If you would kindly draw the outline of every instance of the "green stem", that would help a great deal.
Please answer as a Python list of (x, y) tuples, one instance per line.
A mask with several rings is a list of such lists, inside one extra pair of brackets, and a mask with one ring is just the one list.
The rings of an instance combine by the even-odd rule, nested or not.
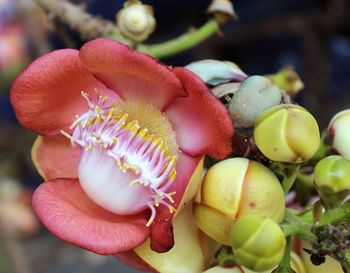
[(285, 268), (289, 268), (290, 266), (290, 257), (291, 241), (291, 236), (287, 236), (289, 237), (286, 237), (286, 246), (285, 250), (284, 255), (279, 265), (280, 267)]
[(344, 262), (341, 262), (342, 270), (343, 268), (344, 273), (350, 273), (350, 253), (346, 253), (346, 258), (348, 259)]
[(350, 209), (338, 208), (328, 208), (322, 216), (318, 224), (318, 226), (326, 225), (327, 224), (331, 224), (335, 225), (343, 221), (349, 221), (350, 219), (349, 220)]
[(302, 183), (309, 186), (312, 185), (313, 185), (313, 177), (312, 177), (309, 175), (302, 173), (298, 173), (297, 175), (297, 179)]
[(295, 214), (297, 211), (290, 209), (286, 208), (285, 211), (284, 220), (282, 225), (281, 226), (286, 236), (296, 235), (298, 237), (302, 239), (306, 240), (310, 242), (315, 242), (317, 241), (317, 237), (311, 232), (312, 226), (312, 224), (304, 221), (300, 217)]
[(311, 226), (309, 225), (302, 225), (286, 224), (282, 224), (281, 226), (286, 236), (290, 236), (294, 235), (309, 242), (315, 242), (317, 241), (317, 237), (311, 232)]
[(171, 56), (186, 50), (198, 44), (209, 37), (216, 32), (219, 28), (219, 24), (214, 20), (210, 20), (198, 29), (184, 34), (172, 40), (163, 43), (151, 45), (145, 45), (141, 44), (137, 46), (136, 50), (151, 55), (156, 58), (162, 58)]
[(313, 156), (310, 160), (316, 164), (317, 162), (326, 157), (330, 154), (331, 150), (331, 147), (329, 143), (330, 136), (327, 130), (324, 130), (321, 135), (321, 138), (320, 145), (318, 150)]
[(288, 174), (285, 172), (284, 178), (282, 182), (282, 187), (285, 195), (287, 194), (293, 185), (296, 178), (297, 177), (300, 166), (301, 165), (296, 165), (294, 169), (291, 169), (292, 172)]

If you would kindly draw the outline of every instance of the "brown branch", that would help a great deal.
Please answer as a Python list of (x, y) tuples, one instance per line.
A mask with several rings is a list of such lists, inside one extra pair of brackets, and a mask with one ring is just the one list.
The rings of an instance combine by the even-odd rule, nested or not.
[(32, 11), (30, 7), (21, 0), (15, 0), (14, 2), (16, 3), (17, 9), (17, 13), (18, 13), (20, 17), (26, 25), (28, 31), (31, 37), (34, 45), (34, 53), (36, 56), (40, 56), (48, 52), (52, 49), (50, 44), (42, 30), (38, 27), (34, 17), (32, 15)]
[(125, 38), (121, 35), (119, 30), (117, 26), (110, 21), (95, 17), (85, 11), (83, 6), (79, 6), (71, 3), (65, 0), (35, 0), (37, 4), (43, 8), (51, 15), (59, 19), (63, 22), (67, 23), (72, 29), (78, 31), (83, 39), (89, 40), (94, 39), (100, 37), (111, 37), (112, 33), (116, 39), (125, 44), (129, 44), (131, 42)]

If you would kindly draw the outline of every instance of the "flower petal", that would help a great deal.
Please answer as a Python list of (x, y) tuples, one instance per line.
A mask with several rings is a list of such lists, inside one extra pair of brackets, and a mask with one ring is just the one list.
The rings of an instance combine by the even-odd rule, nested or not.
[(75, 149), (71, 146), (71, 142), (65, 137), (61, 136), (51, 137), (38, 136), (32, 148), (32, 159), (37, 169), (40, 174), (46, 181), (58, 178), (78, 178), (78, 168), (80, 149)]
[(186, 96), (187, 94), (180, 81), (171, 71), (167, 66), (160, 63), (155, 59), (145, 54), (139, 52), (133, 51), (126, 46), (112, 40), (100, 38), (87, 43), (80, 49), (80, 57), (83, 64), (90, 71), (96, 75), (98, 79), (117, 92), (125, 99), (129, 99), (145, 101), (161, 109), (162, 109), (176, 98), (180, 96)]
[(157, 213), (152, 225), (151, 226), (151, 246), (152, 250), (162, 253), (168, 251), (173, 246), (174, 242), (172, 226), (172, 219), (177, 213), (188, 205), (195, 194), (200, 185), (202, 168), (203, 166), (203, 156), (195, 157), (190, 156), (183, 152), (180, 157), (176, 165), (177, 175), (172, 185), (168, 190), (168, 192), (177, 192), (173, 197), (175, 203), (175, 207), (179, 209), (176, 214), (170, 213), (169, 209), (165, 206), (161, 206), (157, 208)]
[(183, 68), (178, 67), (173, 69), (174, 72), (184, 84), (186, 89), (189, 93), (189, 96), (185, 98), (179, 98), (165, 110), (177, 134), (177, 139), (181, 149), (191, 155), (196, 156), (202, 154), (207, 154), (216, 159), (222, 159), (229, 155), (232, 151), (233, 124), (226, 108), (209, 90), (201, 79), (193, 73)]
[(79, 51), (71, 49), (55, 50), (37, 59), (33, 62), (16, 78), (11, 87), (10, 98), (15, 111), (16, 116), (22, 125), (41, 134), (52, 135), (58, 134), (60, 129), (64, 129), (73, 122), (76, 115), (87, 111), (88, 107), (86, 102), (81, 96), (81, 90), (93, 95), (96, 87), (102, 95), (107, 95), (115, 100), (119, 98), (116, 93), (108, 89), (89, 72), (82, 67), (79, 58)]
[(39, 218), (48, 229), (58, 237), (70, 243), (102, 255), (106, 255), (115, 254), (128, 251), (140, 245), (149, 235), (149, 230), (146, 226), (147, 215), (143, 213), (131, 216), (120, 216), (107, 211), (93, 203), (86, 195), (83, 191), (78, 180), (74, 179), (58, 179), (43, 183), (35, 192), (33, 196), (33, 207)]

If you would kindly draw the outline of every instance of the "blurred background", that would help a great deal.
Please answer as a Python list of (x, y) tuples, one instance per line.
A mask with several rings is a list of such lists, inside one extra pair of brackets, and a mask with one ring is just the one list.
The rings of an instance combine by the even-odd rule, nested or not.
[[(0, 272), (37, 273), (82, 272), (89, 273), (105, 272), (140, 272), (128, 268), (112, 257), (99, 256), (65, 243), (50, 234), (37, 220), (31, 209), (31, 193), (42, 181), (31, 162), (30, 151), (36, 134), (18, 125), (9, 100), (9, 89), (12, 81), (32, 60), (45, 53), (54, 49), (70, 47), (79, 48), (84, 42), (77, 33), (61, 22), (52, 14), (48, 14), (35, 4), (35, 0), (0, 0)], [(162, 60), (168, 65), (183, 66), (193, 61), (207, 58), (234, 61), (249, 75), (274, 73), (286, 65), (292, 65), (298, 73), (305, 85), (305, 89), (296, 97), (297, 102), (307, 108), (317, 119), (321, 129), (325, 128), (333, 115), (343, 109), (350, 108), (350, 0), (247, 0), (232, 2), (240, 20), (230, 22), (222, 26), (221, 31), (198, 46), (176, 56)], [(168, 40), (186, 32), (189, 28), (201, 26), (207, 19), (205, 12), (211, 0), (155, 0), (142, 2), (154, 6), (157, 28), (146, 43), (155, 43)], [(89, 13), (114, 21), (116, 12), (124, 5), (122, 0), (95, 0), (79, 1), (70, 1), (84, 5)]]

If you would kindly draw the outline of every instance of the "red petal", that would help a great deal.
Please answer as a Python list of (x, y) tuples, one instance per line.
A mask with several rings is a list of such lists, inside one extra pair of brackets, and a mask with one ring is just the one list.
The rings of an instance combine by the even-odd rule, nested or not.
[(233, 133), (233, 124), (226, 108), (209, 90), (203, 81), (192, 72), (183, 68), (174, 68), (174, 72), (184, 84), (186, 89), (189, 93), (189, 96), (185, 98), (179, 98), (165, 110), (177, 134), (177, 139), (181, 149), (194, 156), (202, 154), (207, 154), (216, 159), (223, 159), (233, 151), (231, 146)]
[(71, 146), (71, 142), (67, 138), (62, 136), (50, 137), (38, 136), (32, 148), (32, 159), (38, 171), (45, 180), (51, 180), (57, 178), (78, 178), (78, 172), (77, 174), (79, 158), (80, 149), (75, 149)]
[[(156, 216), (151, 226), (151, 250), (161, 253), (165, 252), (171, 249), (174, 244), (172, 221), (175, 213), (170, 213), (169, 209), (165, 206), (162, 205), (158, 207)], [(177, 174), (175, 180), (167, 192), (171, 192), (175, 191), (176, 193), (173, 197), (175, 203), (175, 207), (179, 206), (181, 202), (185, 192), (196, 169), (199, 163), (201, 162), (202, 156), (196, 157), (190, 156), (183, 152), (179, 158), (176, 166)], [(187, 204), (183, 205), (186, 206)]]
[(84, 113), (88, 109), (87, 104), (81, 96), (81, 90), (93, 95), (95, 87), (100, 90), (102, 95), (107, 95), (115, 101), (118, 97), (116, 93), (109, 90), (81, 65), (79, 58), (79, 51), (71, 49), (55, 50), (37, 59), (28, 66), (15, 80), (11, 88), (10, 98), (17, 118), (24, 126), (41, 134), (50, 135), (58, 134), (60, 129), (64, 129), (74, 121), (76, 114)]
[(58, 237), (70, 243), (102, 255), (106, 255), (115, 254), (128, 251), (140, 245), (149, 236), (150, 230), (146, 228), (147, 216), (145, 213), (131, 216), (120, 216), (112, 213), (98, 206), (89, 199), (83, 191), (78, 180), (60, 179), (43, 183), (35, 192), (33, 196), (33, 207), (39, 218), (48, 229)]
[(148, 102), (160, 109), (162, 109), (176, 98), (187, 94), (178, 78), (172, 73), (168, 67), (160, 63), (155, 59), (142, 53), (130, 50), (128, 47), (112, 40), (100, 38), (87, 43), (80, 49), (80, 57), (83, 64), (103, 82), (110, 88), (116, 91), (125, 99), (134, 99)]

